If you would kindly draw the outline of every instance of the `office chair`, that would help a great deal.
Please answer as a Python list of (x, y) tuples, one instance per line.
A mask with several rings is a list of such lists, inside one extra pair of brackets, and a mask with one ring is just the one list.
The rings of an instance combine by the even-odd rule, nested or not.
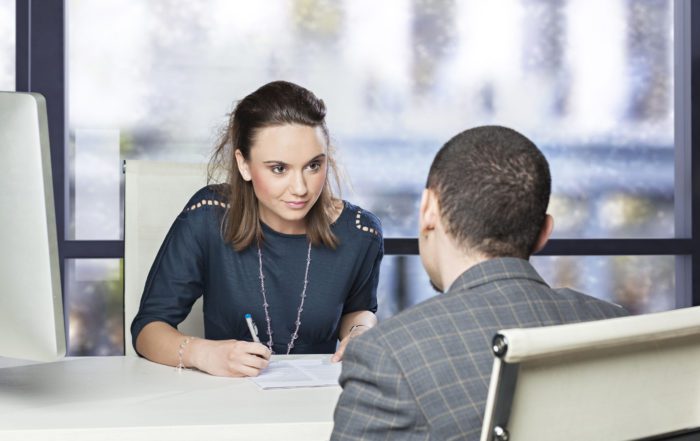
[[(170, 227), (189, 199), (196, 191), (206, 185), (206, 164), (190, 164), (137, 160), (128, 160), (124, 162), (125, 172), (125, 209), (124, 232), (125, 251), (124, 264), (124, 303), (125, 355), (137, 355), (132, 345), (130, 327), (132, 321), (138, 310), (146, 279), (157, 252)], [(177, 327), (183, 334), (204, 337), (204, 330), (202, 308), (202, 298), (195, 303), (188, 317)]]
[(700, 306), (659, 313), (582, 323), (537, 328), (501, 330), (493, 339), (494, 362), (481, 437), (481, 441), (618, 440), (700, 440)]

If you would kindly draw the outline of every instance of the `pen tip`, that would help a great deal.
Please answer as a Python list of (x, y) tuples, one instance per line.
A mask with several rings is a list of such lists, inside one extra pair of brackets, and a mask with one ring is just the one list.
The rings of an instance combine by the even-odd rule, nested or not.
[(251, 318), (251, 315), (249, 314), (245, 314), (245, 318)]

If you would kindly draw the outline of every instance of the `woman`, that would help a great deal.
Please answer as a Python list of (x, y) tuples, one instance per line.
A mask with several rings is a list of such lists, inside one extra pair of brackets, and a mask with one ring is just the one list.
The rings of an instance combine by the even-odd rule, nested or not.
[[(219, 376), (254, 376), (267, 366), (271, 353), (334, 353), (332, 360), (340, 361), (347, 342), (376, 324), (376, 291), (383, 250), (381, 227), (376, 216), (334, 196), (328, 178), (329, 171), (335, 172), (323, 101), (306, 89), (288, 82), (278, 81), (264, 85), (238, 103), (210, 163), (210, 178), (223, 168), (227, 173), (227, 184), (205, 186), (193, 196), (171, 227), (149, 273), (139, 311), (131, 326), (134, 346), (138, 353), (155, 362), (181, 367), (192, 367)], [(205, 339), (184, 336), (176, 329), (200, 294), (204, 296)], [(255, 343), (244, 318), (249, 313), (258, 325), (261, 343)]]

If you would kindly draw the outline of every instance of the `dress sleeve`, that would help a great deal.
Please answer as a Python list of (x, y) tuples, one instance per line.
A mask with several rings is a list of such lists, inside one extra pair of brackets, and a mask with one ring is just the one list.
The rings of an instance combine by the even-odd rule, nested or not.
[(135, 349), (137, 336), (146, 324), (155, 321), (162, 321), (175, 327), (187, 317), (193, 304), (202, 293), (204, 285), (205, 251), (205, 224), (204, 213), (183, 211), (172, 225), (156, 257), (148, 275), (138, 312), (131, 325), (132, 343)]
[(375, 229), (378, 232), (372, 237), (365, 256), (358, 276), (353, 283), (351, 290), (344, 304), (343, 311), (343, 315), (348, 313), (357, 311), (368, 310), (374, 313), (377, 311), (377, 289), (379, 278), (381, 262), (384, 254), (383, 239), (381, 227), (377, 222)]

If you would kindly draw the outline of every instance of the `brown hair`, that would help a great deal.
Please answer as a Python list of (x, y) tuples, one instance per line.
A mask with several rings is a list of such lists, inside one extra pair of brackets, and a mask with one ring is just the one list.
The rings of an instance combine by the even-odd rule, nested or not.
[[(299, 124), (322, 129), (328, 149), (327, 155), (328, 173), (332, 175), (339, 190), (338, 175), (328, 131), (325, 120), (326, 110), (324, 102), (307, 89), (287, 81), (275, 81), (261, 87), (241, 100), (230, 115), (229, 121), (214, 150), (208, 169), (208, 183), (214, 182), (216, 177), (226, 175), (227, 185), (218, 187), (229, 203), (222, 227), (222, 233), (224, 241), (231, 244), (236, 251), (242, 251), (254, 242), (260, 242), (264, 239), (259, 216), (258, 201), (251, 182), (243, 180), (234, 155), (235, 150), (239, 150), (247, 161), (250, 157), (250, 151), (258, 131), (268, 127), (289, 124)], [(334, 249), (339, 242), (330, 228), (333, 218), (335, 197), (328, 176), (320, 196), (306, 216), (306, 235), (314, 246), (321, 244)]]

